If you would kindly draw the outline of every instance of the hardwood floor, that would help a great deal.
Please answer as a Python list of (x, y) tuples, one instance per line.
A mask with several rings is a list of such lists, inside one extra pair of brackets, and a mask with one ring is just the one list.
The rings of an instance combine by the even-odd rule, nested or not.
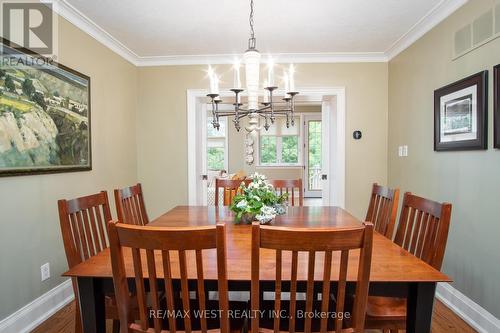
[[(477, 332), (469, 326), (460, 318), (440, 302), (436, 300), (434, 311), (432, 327), (432, 333), (451, 333), (455, 332), (466, 333), (472, 333)], [(74, 333), (74, 314), (75, 308), (73, 301), (35, 329), (32, 333)], [(107, 332), (111, 332), (111, 322), (107, 321)], [(369, 332), (374, 333), (379, 331), (373, 330), (368, 331)]]

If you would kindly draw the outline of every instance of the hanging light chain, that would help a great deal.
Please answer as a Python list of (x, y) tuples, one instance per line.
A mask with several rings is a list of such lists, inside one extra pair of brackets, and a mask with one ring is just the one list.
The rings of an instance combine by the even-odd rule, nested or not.
[(255, 49), (256, 45), (255, 33), (254, 28), (254, 1), (252, 0), (250, 2), (250, 14), (249, 18), (250, 30), (249, 47), (248, 45), (249, 49)]

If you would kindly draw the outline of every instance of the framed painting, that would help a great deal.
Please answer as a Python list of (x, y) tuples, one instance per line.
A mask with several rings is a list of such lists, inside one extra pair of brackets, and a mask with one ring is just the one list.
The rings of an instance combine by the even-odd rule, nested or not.
[(9, 41), (2, 39), (0, 47), (1, 60), (0, 67), (0, 176), (7, 176), (63, 172), (86, 171), (92, 169), (91, 148), (90, 78), (83, 74), (34, 53), (30, 50), (14, 47)]
[(494, 147), (500, 150), (500, 64), (494, 67), (494, 97), (493, 95), (494, 101)]
[(488, 71), (483, 71), (434, 91), (434, 151), (481, 150), (487, 149), (487, 89)]

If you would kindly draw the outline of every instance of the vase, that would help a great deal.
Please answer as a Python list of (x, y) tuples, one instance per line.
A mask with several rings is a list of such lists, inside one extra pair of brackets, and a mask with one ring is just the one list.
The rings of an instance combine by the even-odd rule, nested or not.
[(255, 218), (255, 214), (253, 213), (244, 213), (241, 218), (240, 220), (240, 224), (252, 224), (252, 222), (256, 220)]

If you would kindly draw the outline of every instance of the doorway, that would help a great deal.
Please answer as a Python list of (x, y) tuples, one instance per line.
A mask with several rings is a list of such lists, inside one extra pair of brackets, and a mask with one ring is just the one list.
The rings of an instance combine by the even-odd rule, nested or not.
[[(301, 93), (297, 99), (297, 103), (321, 103), (321, 158), (321, 174), (320, 185), (314, 185), (321, 188), (322, 205), (344, 207), (345, 203), (345, 88), (300, 88)], [(188, 205), (207, 205), (207, 147), (206, 143), (207, 137), (206, 124), (206, 90), (196, 89), (187, 89), (188, 165)], [(222, 90), (220, 94), (222, 99), (231, 100), (234, 96), (233, 92)]]

